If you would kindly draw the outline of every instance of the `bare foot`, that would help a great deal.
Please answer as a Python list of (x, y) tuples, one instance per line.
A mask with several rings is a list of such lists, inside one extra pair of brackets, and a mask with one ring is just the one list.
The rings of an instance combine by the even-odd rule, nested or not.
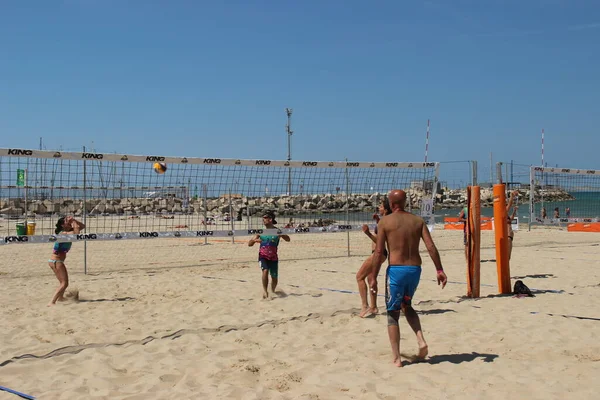
[(394, 365), (398, 367), (403, 367), (403, 366), (400, 356), (396, 357), (393, 361)]
[(53, 306), (56, 304), (51, 302), (46, 305), (49, 307)]
[(378, 314), (379, 312), (378, 308), (377, 307), (374, 307), (370, 308), (370, 313), (373, 314)]
[(370, 314), (370, 308), (367, 307), (363, 307), (360, 312), (359, 317), (364, 318)]
[(264, 291), (263, 294), (263, 299), (268, 299), (269, 295), (267, 291)]
[(417, 355), (417, 359), (419, 360), (423, 360), (428, 354), (428, 345), (426, 344), (422, 344), (424, 345), (419, 345), (419, 350)]

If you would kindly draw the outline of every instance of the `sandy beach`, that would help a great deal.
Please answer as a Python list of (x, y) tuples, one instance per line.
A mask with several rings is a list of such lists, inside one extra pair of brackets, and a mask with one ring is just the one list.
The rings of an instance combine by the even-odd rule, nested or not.
[[(420, 316), (431, 353), (425, 362), (410, 362), (417, 349), (414, 335), (403, 318), (401, 349), (407, 365), (401, 369), (393, 367), (384, 314), (364, 319), (358, 317), (360, 303), (354, 275), (370, 251), (370, 241), (361, 233), (351, 233), (351, 257), (347, 257), (346, 234), (294, 235), (291, 242), (280, 244), (280, 294), (269, 300), (262, 300), (256, 247), (246, 247), (247, 238), (217, 240), (169, 239), (88, 243), (88, 274), (83, 274), (83, 243), (75, 243), (67, 259), (71, 287), (79, 290), (80, 301), (46, 307), (58, 283), (46, 262), (52, 245), (0, 245), (2, 259), (0, 305), (0, 385), (43, 399), (487, 399), (595, 399), (600, 388), (600, 235), (555, 229), (536, 229), (528, 232), (524, 226), (516, 235), (511, 268), (512, 280), (521, 279), (537, 294), (533, 299), (498, 295), (492, 232), (483, 232), (481, 300), (464, 299), (466, 292), (462, 232), (436, 229), (433, 234), (450, 282), (443, 291), (436, 284), (433, 264), (422, 246), (424, 263), (421, 283), (413, 303)], [(0, 391), (0, 400), (18, 398), (14, 395)], [(378, 283), (384, 287), (383, 268)], [(382, 296), (378, 306), (385, 311)]]

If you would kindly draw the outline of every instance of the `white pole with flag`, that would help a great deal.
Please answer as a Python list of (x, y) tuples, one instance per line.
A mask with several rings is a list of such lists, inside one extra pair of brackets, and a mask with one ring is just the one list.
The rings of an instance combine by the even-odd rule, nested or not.
[(425, 157), (424, 161), (427, 162), (428, 158), (428, 149), (430, 130), (430, 121), (428, 118), (427, 123), (426, 140), (425, 153)]

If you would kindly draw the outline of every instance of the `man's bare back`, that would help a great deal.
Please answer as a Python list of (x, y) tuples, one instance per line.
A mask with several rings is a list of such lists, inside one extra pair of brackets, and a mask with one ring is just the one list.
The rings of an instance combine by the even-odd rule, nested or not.
[(404, 265), (421, 266), (422, 262), (419, 252), (419, 247), (423, 229), (427, 229), (423, 219), (410, 213), (402, 211), (396, 211), (381, 220), (378, 229), (385, 232), (389, 255), (389, 261), (390, 265)]

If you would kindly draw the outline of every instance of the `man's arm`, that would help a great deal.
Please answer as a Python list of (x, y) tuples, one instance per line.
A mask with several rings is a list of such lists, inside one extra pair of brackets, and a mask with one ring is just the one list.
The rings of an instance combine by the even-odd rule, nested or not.
[(441, 282), (443, 289), (447, 282), (447, 278), (443, 269), (440, 256), (437, 248), (434, 243), (428, 228), (425, 222), (423, 220), (422, 227), (422, 238), (433, 262), (437, 273), (438, 286)]
[(289, 242), (290, 242), (290, 238), (289, 235), (279, 235), (281, 239), (282, 238), (284, 241)]
[(260, 243), (261, 242), (260, 235), (256, 235), (255, 237), (250, 239), (248, 243), (248, 246), (251, 247), (256, 243)]

